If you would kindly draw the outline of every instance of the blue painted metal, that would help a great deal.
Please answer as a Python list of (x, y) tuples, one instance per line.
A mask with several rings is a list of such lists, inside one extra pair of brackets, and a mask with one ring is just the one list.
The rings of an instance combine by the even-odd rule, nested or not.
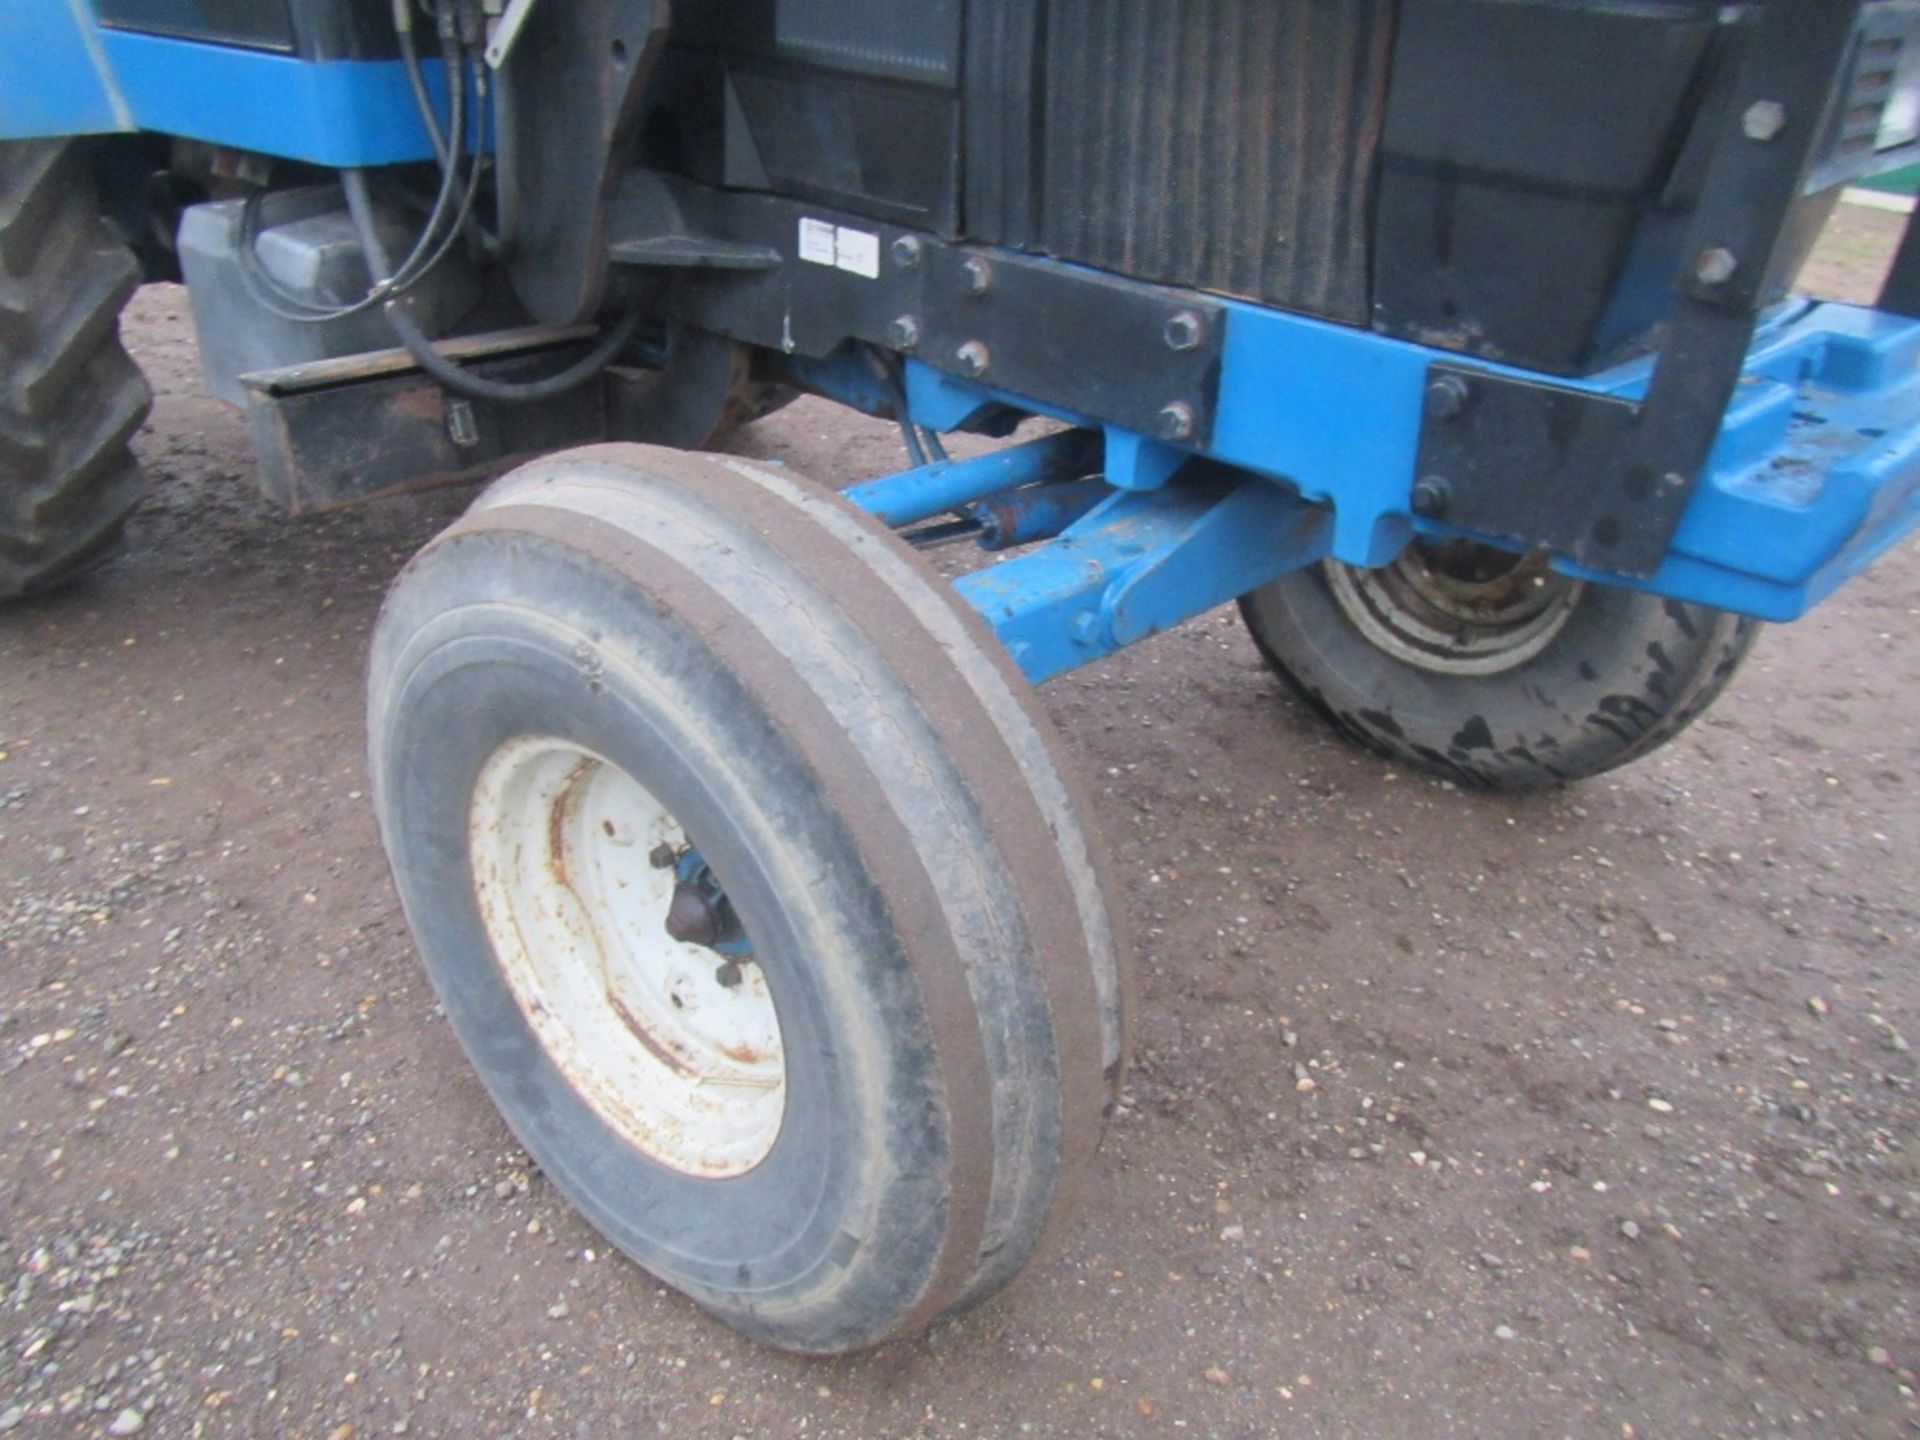
[(998, 551), (1039, 542), (1057, 536), (1112, 494), (1114, 487), (1099, 477), (1026, 487), (985, 498), (968, 507), (966, 514), (980, 525), (979, 544), (983, 550)]
[(311, 62), (286, 55), (103, 29), (98, 39), (137, 127), (335, 167), (372, 166), (431, 158), (432, 151), (399, 60)]
[[(109, 29), (78, 21), (79, 6), (45, 0), (0, 2), (0, 138), (148, 130), (334, 167), (368, 166), (424, 160), (433, 155), (400, 60), (313, 62), (282, 54)], [(433, 59), (423, 67), (436, 98), (443, 93), (440, 63)]]
[[(1566, 572), (1777, 620), (1793, 619), (1920, 523), (1920, 322), (1843, 305), (1797, 302), (1777, 309), (1759, 328), (1744, 382), (1662, 568), (1649, 580), (1640, 581), (1560, 562)], [(1280, 481), (1333, 512), (1332, 556), (1356, 565), (1384, 565), (1415, 534), (1463, 533), (1410, 515), (1427, 367), (1438, 359), (1462, 365), (1460, 356), (1336, 325), (1232, 301), (1212, 441), (1203, 453), (1106, 429), (1108, 456), (1147, 449), (1206, 457)], [(991, 405), (1005, 405), (1087, 426), (1095, 421), (908, 362), (906, 391), (915, 419), (938, 429), (957, 428)], [(1635, 399), (1644, 393), (1653, 362), (1643, 359), (1573, 384)], [(1525, 374), (1487, 363), (1490, 374)]]
[(0, 140), (128, 130), (134, 125), (113, 84), (111, 72), (98, 48), (98, 32), (90, 14), (65, 0), (8, 0), (0, 5)]
[(956, 580), (955, 591), (985, 617), (1028, 678), (1036, 683), (1125, 647), (1325, 555), (1332, 538), (1332, 514), (1263, 479), (1215, 475), (1192, 477), (1151, 492), (1117, 491), (1054, 541)]
[(1665, 561), (1650, 579), (1632, 582), (1567, 564), (1566, 572), (1777, 620), (1794, 620), (1920, 524), (1920, 323), (1853, 307), (1822, 304), (1771, 330), (1756, 346), (1703, 479), (1691, 499)]
[(844, 492), (846, 497), (893, 527), (913, 524), (1021, 485), (1051, 480), (1081, 478), (1100, 467), (1099, 447), (1092, 436), (1081, 430), (1048, 435), (974, 458), (939, 462), (857, 485)]

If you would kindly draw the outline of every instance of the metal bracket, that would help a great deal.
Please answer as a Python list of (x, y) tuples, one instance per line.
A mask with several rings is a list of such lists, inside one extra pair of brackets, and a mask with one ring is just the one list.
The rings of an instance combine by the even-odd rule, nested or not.
[(1415, 495), (1415, 512), (1526, 547), (1542, 546), (1616, 576), (1648, 577), (1660, 566), (1705, 465), (1743, 371), (1787, 211), (1802, 193), (1827, 135), (1832, 92), (1860, 25), (1861, 0), (1779, 0), (1766, 6), (1754, 23), (1748, 54), (1689, 229), (1669, 333), (1642, 401), (1637, 404), (1574, 387), (1543, 384), (1449, 364), (1431, 365)]

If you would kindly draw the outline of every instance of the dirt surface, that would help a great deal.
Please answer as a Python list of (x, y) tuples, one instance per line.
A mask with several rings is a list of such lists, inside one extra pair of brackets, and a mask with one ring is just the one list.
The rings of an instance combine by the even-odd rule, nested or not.
[[(441, 1020), (409, 944), (362, 791), (362, 664), (370, 621), (396, 567), (465, 503), (452, 492), (296, 522), (256, 498), (242, 421), (199, 395), (182, 294), (141, 294), (128, 328), (161, 393), (141, 448), (155, 485), (128, 558), (81, 589), (0, 616), (0, 1431), (34, 1435), (513, 1435), (1882, 1436), (1920, 1432), (1915, 1062), (1903, 1036), (1920, 1037), (1920, 804), (1920, 549), (1908, 545), (1801, 625), (1771, 631), (1719, 707), (1675, 745), (1620, 775), (1522, 799), (1461, 793), (1349, 750), (1284, 693), (1225, 611), (1047, 688), (1047, 702), (1093, 782), (1140, 934), (1143, 990), (1131, 1091), (1065, 1242), (999, 1300), (914, 1342), (843, 1362), (807, 1362), (752, 1347), (608, 1252), (512, 1144)], [(896, 466), (890, 432), (806, 401), (752, 430), (741, 447), (835, 484)], [(1862, 289), (1895, 221), (1843, 211), (1822, 282)]]

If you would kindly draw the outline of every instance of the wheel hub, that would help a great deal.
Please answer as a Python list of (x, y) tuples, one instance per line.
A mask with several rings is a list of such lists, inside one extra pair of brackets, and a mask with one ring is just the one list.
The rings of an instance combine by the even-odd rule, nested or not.
[(1439, 674), (1485, 676), (1515, 668), (1541, 653), (1568, 622), (1585, 584), (1552, 571), (1543, 556), (1520, 556), (1468, 541), (1419, 542), (1410, 545), (1388, 566), (1369, 570), (1330, 560), (1323, 565), (1333, 599), (1358, 631), (1378, 648), (1414, 666)]
[(482, 768), (469, 807), (475, 890), (493, 949), (516, 1000), (547, 1054), (575, 1090), (628, 1141), (661, 1164), (708, 1179), (743, 1175), (770, 1153), (785, 1110), (785, 1066), (777, 1012), (742, 927), (714, 872), (660, 801), (618, 766), (568, 741), (525, 736), (500, 747)]

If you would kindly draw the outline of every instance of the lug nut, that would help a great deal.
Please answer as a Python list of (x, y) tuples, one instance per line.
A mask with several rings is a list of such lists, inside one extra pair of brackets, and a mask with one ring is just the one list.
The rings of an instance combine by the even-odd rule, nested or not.
[(1167, 319), (1164, 329), (1164, 341), (1171, 350), (1181, 352), (1192, 350), (1200, 344), (1204, 331), (1204, 322), (1198, 313), (1188, 308), (1176, 312)]
[(1161, 439), (1171, 441), (1187, 440), (1194, 433), (1195, 417), (1192, 407), (1186, 403), (1177, 401), (1167, 405), (1158, 414), (1156, 421), (1156, 434)]
[(990, 365), (990, 357), (987, 347), (979, 341), (967, 341), (956, 351), (956, 360), (963, 373), (971, 378), (980, 378), (986, 374)]

